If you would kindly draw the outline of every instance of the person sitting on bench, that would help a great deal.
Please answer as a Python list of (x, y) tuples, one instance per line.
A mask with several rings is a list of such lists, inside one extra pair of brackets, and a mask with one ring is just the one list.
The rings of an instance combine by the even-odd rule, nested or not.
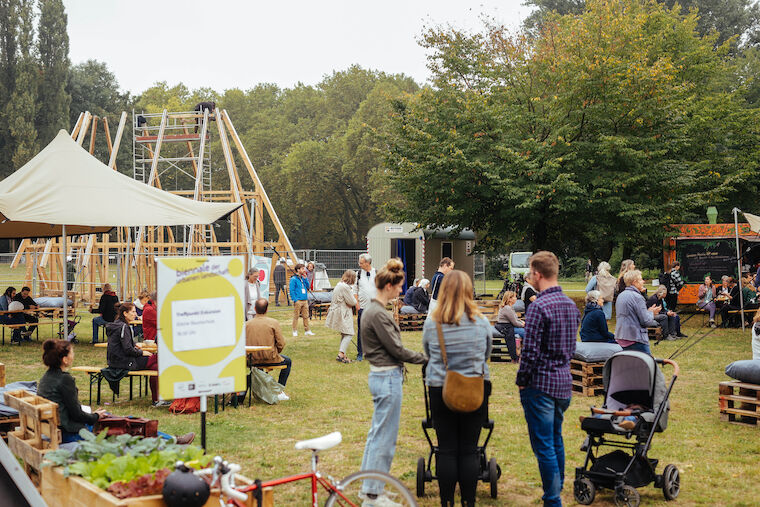
[[(285, 348), (285, 341), (278, 321), (266, 315), (268, 308), (268, 299), (260, 298), (255, 301), (254, 306), (256, 317), (247, 321), (245, 325), (246, 346), (269, 346), (273, 348), (266, 350), (255, 351), (248, 354), (248, 366), (286, 366), (280, 371), (278, 382), (285, 387), (291, 370), (292, 362), (290, 358), (279, 353)], [(290, 399), (284, 391), (278, 394), (279, 401), (286, 401)]]
[[(6, 311), (17, 310), (17, 308), (11, 308), (11, 305), (14, 301), (16, 294), (16, 289), (10, 285), (0, 297), (0, 311)], [(14, 313), (8, 314), (0, 315), (0, 323), (10, 325), (14, 325), (25, 324), (26, 321), (23, 313)], [(20, 343), (22, 338), (22, 331), (26, 331), (26, 327), (17, 327), (12, 330), (11, 337), (11, 343), (16, 342)]]
[(417, 312), (417, 313), (426, 314), (428, 310), (430, 302), (430, 298), (427, 292), (427, 289), (430, 284), (429, 280), (424, 278), (419, 281), (418, 288), (414, 291), (413, 300), (413, 305)]
[[(61, 444), (83, 440), (78, 431), (85, 428), (92, 432), (95, 424), (102, 417), (107, 415), (106, 411), (102, 409), (89, 413), (83, 410), (78, 398), (78, 391), (74, 377), (67, 370), (72, 366), (74, 358), (74, 348), (72, 343), (66, 340), (59, 340), (49, 339), (43, 343), (43, 362), (48, 368), (38, 384), (37, 394), (42, 397), (58, 404), (59, 419), (62, 439)], [(194, 438), (194, 433), (190, 433), (177, 437), (173, 437), (164, 433), (159, 432), (159, 436), (176, 441), (177, 444), (189, 444)]]
[[(143, 370), (158, 370), (157, 356), (146, 351), (135, 345), (133, 329), (128, 323), (136, 319), (136, 311), (133, 303), (124, 303), (119, 306), (117, 319), (113, 322), (106, 325), (108, 339), (107, 354), (108, 369), (123, 370), (121, 377), (126, 376), (126, 371)], [(151, 384), (152, 399), (155, 404), (158, 400), (158, 394)]]
[(115, 321), (116, 315), (116, 308), (119, 303), (119, 299), (111, 289), (111, 285), (107, 283), (103, 285), (103, 292), (97, 309), (93, 309), (91, 312), (101, 314), (93, 318), (92, 323), (93, 334), (92, 341), (93, 344), (98, 343), (99, 327)]
[[(39, 306), (30, 295), (31, 289), (25, 285), (17, 295), (13, 298), (13, 300), (22, 303), (24, 309), (26, 310), (39, 308)], [(25, 322), (30, 324), (27, 328), (26, 334), (29, 335), (34, 331), (39, 321), (38, 317), (32, 314), (24, 313)]]

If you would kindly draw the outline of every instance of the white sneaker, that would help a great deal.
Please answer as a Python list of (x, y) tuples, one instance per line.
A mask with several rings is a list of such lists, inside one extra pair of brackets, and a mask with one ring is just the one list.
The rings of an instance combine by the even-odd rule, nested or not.
[(296, 337), (298, 336), (298, 332), (297, 331), (293, 331), (292, 334), (295, 338)]
[(393, 501), (384, 493), (380, 495), (373, 499), (369, 497), (369, 495), (362, 493), (360, 493), (358, 498), (363, 499), (362, 507), (401, 507), (402, 504)]
[(310, 336), (314, 336), (316, 334), (314, 333), (310, 330), (307, 331), (305, 331), (304, 335)]
[(279, 401), (289, 401), (290, 399), (290, 397), (283, 391), (278, 394), (277, 397)]

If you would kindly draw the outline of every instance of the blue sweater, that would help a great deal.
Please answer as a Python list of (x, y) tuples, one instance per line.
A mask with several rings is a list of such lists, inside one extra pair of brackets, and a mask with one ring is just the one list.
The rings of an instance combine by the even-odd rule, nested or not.
[(595, 303), (588, 303), (585, 309), (584, 316), (581, 324), (580, 335), (582, 342), (599, 342), (616, 343), (614, 339), (613, 333), (609, 332), (606, 319), (603, 310)]
[(290, 296), (293, 302), (305, 300), (308, 300), (308, 292), (309, 284), (307, 279), (303, 277), (297, 276), (292, 276), (290, 279), (289, 288)]

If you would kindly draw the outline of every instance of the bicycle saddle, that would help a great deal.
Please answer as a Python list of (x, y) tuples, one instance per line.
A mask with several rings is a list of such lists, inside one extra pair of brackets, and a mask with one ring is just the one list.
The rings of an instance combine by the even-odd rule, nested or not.
[(334, 432), (324, 436), (312, 439), (297, 442), (295, 445), (295, 449), (309, 449), (313, 451), (320, 451), (329, 449), (339, 444), (342, 440), (342, 436), (340, 432)]

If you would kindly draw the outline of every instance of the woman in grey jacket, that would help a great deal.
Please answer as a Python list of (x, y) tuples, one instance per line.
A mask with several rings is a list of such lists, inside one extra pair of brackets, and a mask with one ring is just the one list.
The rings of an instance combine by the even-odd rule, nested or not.
[(651, 355), (648, 336), (647, 327), (657, 327), (658, 323), (654, 319), (654, 315), (658, 314), (661, 307), (654, 305), (647, 309), (645, 300), (642, 294), (644, 283), (640, 270), (633, 270), (625, 272), (623, 279), (626, 287), (618, 296), (616, 302), (616, 317), (615, 340), (626, 350), (644, 352)]
[[(483, 423), (488, 417), (487, 408), (491, 387), (487, 362), (491, 352), (491, 327), (489, 322), (480, 312), (473, 300), (473, 285), (468, 275), (462, 271), (452, 270), (443, 280), (439, 293), (438, 304), (425, 323), (423, 329), (423, 349), (430, 359), (426, 368), (426, 384), (429, 388), (432, 418), (438, 439), (437, 472), (442, 506), (453, 506), (455, 489), (458, 481), (463, 505), (473, 506), (480, 467), (477, 445)], [(466, 376), (485, 376), (484, 401), (479, 409), (469, 413), (452, 412), (443, 402), (442, 393), (446, 370), (443, 363), (438, 333), (440, 324), (448, 363), (448, 369)]]
[[(404, 362), (422, 364), (427, 361), (425, 355), (405, 348), (402, 343), (400, 331), (391, 314), (385, 309), (388, 302), (400, 294), (404, 279), (403, 263), (398, 259), (390, 259), (375, 277), (376, 295), (367, 308), (363, 310), (360, 335), (362, 340), (364, 357), (370, 364), (370, 371), (368, 381), (374, 407), (371, 426), (368, 434), (361, 466), (361, 470), (377, 470), (389, 473), (394, 455), (400, 421), (402, 397), (403, 393)], [(383, 493), (384, 484), (380, 481), (367, 480), (363, 483), (360, 497), (366, 498), (364, 505), (377, 507), (398, 505)]]

